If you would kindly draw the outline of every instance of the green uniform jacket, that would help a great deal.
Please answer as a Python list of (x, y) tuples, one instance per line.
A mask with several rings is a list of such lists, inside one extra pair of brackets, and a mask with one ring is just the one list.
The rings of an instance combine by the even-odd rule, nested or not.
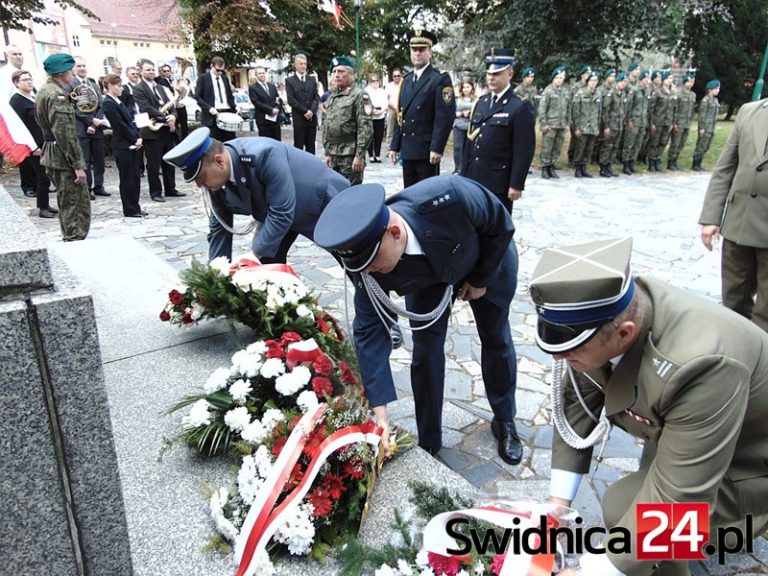
[(662, 89), (655, 92), (655, 97), (652, 101), (649, 113), (650, 123), (657, 127), (668, 126), (672, 126), (672, 118), (674, 107), (671, 92), (667, 92)]
[(36, 97), (36, 118), (46, 140), (43, 149), (41, 164), (51, 169), (64, 170), (85, 170), (85, 164), (77, 133), (77, 123), (74, 108), (71, 102), (69, 93), (52, 79), (48, 78), (46, 82), (40, 89)]
[(613, 87), (609, 87), (602, 85), (600, 90), (602, 106), (600, 125), (601, 131), (609, 127), (614, 133), (619, 131), (622, 127), (621, 120), (622, 116), (621, 103), (621, 94)]
[(673, 118), (672, 123), (677, 125), (678, 129), (684, 129), (689, 128), (693, 114), (696, 101), (695, 93), (691, 91), (687, 92), (683, 89), (673, 100), (674, 101)]
[[(649, 292), (653, 308), (635, 343), (623, 356), (610, 377), (606, 369), (590, 372), (589, 376), (605, 389), (605, 394), (582, 375), (577, 375), (585, 401), (597, 415), (604, 406), (607, 415), (614, 424), (655, 447), (655, 454), (640, 489), (619, 525), (631, 530), (634, 551), (635, 503), (670, 502), (707, 502), (713, 507), (720, 484), (726, 478), (743, 489), (744, 498), (735, 514), (765, 514), (768, 510), (768, 340), (768, 334), (746, 319), (727, 309), (656, 280), (639, 278), (638, 282)], [(555, 433), (553, 440), (552, 468), (585, 474), (589, 468), (592, 450), (573, 450)], [(580, 405), (572, 386), (568, 381), (564, 405), (569, 421), (576, 432), (585, 437), (596, 425)], [(642, 564), (631, 556), (609, 554), (612, 564), (622, 572), (629, 573)]]
[(574, 130), (578, 130), (585, 135), (598, 135), (600, 125), (601, 103), (600, 96), (596, 93), (590, 93), (587, 88), (581, 88), (573, 97), (571, 105), (571, 122)]
[(553, 84), (549, 84), (544, 90), (542, 95), (538, 114), (540, 127), (547, 127), (555, 129), (563, 129), (567, 127), (569, 116), (569, 108), (570, 100), (569, 95), (565, 87), (555, 88)]
[(355, 156), (364, 158), (371, 141), (373, 132), (371, 117), (372, 108), (368, 94), (360, 88), (352, 87), (346, 90), (332, 94), (326, 104), (322, 130), (323, 140), (326, 155), (341, 156)]
[(514, 88), (514, 94), (522, 101), (530, 101), (534, 108), (534, 112), (538, 114), (538, 109), (541, 98), (535, 85), (525, 86), (522, 83)]
[(699, 130), (703, 129), (706, 133), (713, 133), (715, 130), (720, 105), (718, 99), (708, 94), (703, 97), (699, 103), (698, 120), (698, 126)]
[(723, 237), (740, 245), (766, 249), (768, 245), (768, 226), (766, 222), (768, 215), (768, 156), (765, 151), (768, 128), (768, 98), (760, 101), (742, 105), (735, 122), (734, 128), (720, 156), (709, 183), (699, 221), (703, 225), (711, 224), (720, 225)]
[(629, 91), (627, 99), (625, 119), (627, 123), (632, 122), (637, 128), (645, 128), (648, 123), (648, 103), (650, 98), (640, 84), (636, 83)]

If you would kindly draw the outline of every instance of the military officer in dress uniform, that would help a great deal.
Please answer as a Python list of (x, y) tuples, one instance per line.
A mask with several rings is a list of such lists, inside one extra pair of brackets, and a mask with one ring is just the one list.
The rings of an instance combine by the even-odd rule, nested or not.
[(355, 85), (354, 63), (349, 57), (340, 56), (333, 59), (331, 64), (333, 77), (337, 87), (326, 102), (322, 131), (322, 138), (325, 151), (325, 161), (327, 165), (341, 174), (352, 184), (362, 184), (365, 165), (365, 155), (373, 136), (373, 131), (371, 115), (372, 107), (368, 93)]
[(511, 213), (513, 202), (521, 197), (535, 149), (535, 117), (531, 101), (522, 102), (514, 93), (510, 83), (513, 76), (514, 51), (509, 49), (493, 49), (485, 58), (487, 71), (486, 80), (489, 92), (475, 103), (471, 112), (467, 136), (468, 140), (462, 163), (464, 175), (480, 183), (493, 192)]
[(440, 173), (440, 162), (454, 122), (456, 106), (452, 82), (448, 73), (442, 73), (430, 64), (433, 44), (437, 42), (435, 35), (428, 31), (414, 30), (409, 35), (410, 55), (414, 70), (404, 77), (400, 84), (397, 118), (388, 154), (390, 161), (396, 163), (398, 156), (402, 160), (404, 187)]
[(64, 241), (84, 240), (89, 232), (91, 217), (90, 196), (86, 186), (86, 177), (84, 157), (78, 139), (75, 113), (71, 103), (69, 85), (73, 79), (74, 58), (67, 54), (59, 53), (48, 56), (42, 64), (49, 78), (36, 95), (36, 118), (44, 137), (43, 153), (41, 163), (46, 168), (46, 172), (56, 188), (61, 230)]
[[(719, 527), (737, 528), (746, 534), (746, 514), (751, 514), (753, 536), (759, 536), (768, 526), (768, 380), (768, 334), (730, 310), (659, 281), (642, 277), (633, 278), (630, 268), (632, 239), (620, 239), (546, 250), (533, 273), (529, 289), (538, 313), (536, 343), (557, 361), (553, 374), (553, 418), (556, 428), (553, 441), (550, 501), (567, 506), (575, 498), (583, 475), (589, 472), (593, 449), (612, 424), (645, 441), (639, 470), (613, 483), (603, 496), (602, 507), (606, 528), (621, 527), (631, 533), (632, 553), (615, 554), (608, 543), (606, 553), (581, 555), (579, 569), (560, 571), (560, 575), (690, 575), (687, 562), (663, 561), (656, 573), (653, 562), (636, 559), (636, 503), (708, 502), (711, 534)], [(607, 540), (622, 536), (614, 532)]]
[(457, 297), (470, 302), (482, 345), (482, 373), (488, 399), (495, 415), (491, 427), (498, 442), (498, 453), (505, 462), (516, 465), (522, 459), (522, 447), (515, 428), (516, 357), (509, 324), (509, 306), (516, 290), (518, 261), (512, 220), (503, 205), (483, 186), (462, 176), (448, 175), (427, 179), (385, 200), (385, 189), (376, 183), (354, 186), (336, 196), (322, 214), (315, 229), (315, 243), (340, 256), (355, 282), (354, 339), (366, 395), (380, 424), (387, 428), (387, 404), (397, 399), (389, 361), (390, 339), (380, 313), (399, 308), (385, 297), (390, 290), (405, 295), (407, 310), (399, 309), (398, 313), (410, 319), (413, 335), (413, 355), (411, 375), (420, 445), (434, 455), (440, 449), (445, 361), (444, 347), (451, 302)]
[(239, 138), (223, 143), (210, 137), (209, 128), (199, 128), (163, 157), (164, 161), (182, 170), (184, 179), (206, 189), (204, 199), (209, 195), (210, 201), (205, 203), (210, 209), (209, 260), (223, 255), (231, 259), (233, 234), (251, 233), (253, 226), (237, 231), (233, 226), (233, 214), (249, 215), (262, 224), (254, 234), (251, 247), (254, 255), (264, 263), (285, 263), (288, 251), (299, 234), (312, 239), (318, 217), (331, 198), (349, 185), (347, 180), (326, 166), (320, 158), (271, 138), (261, 137)]

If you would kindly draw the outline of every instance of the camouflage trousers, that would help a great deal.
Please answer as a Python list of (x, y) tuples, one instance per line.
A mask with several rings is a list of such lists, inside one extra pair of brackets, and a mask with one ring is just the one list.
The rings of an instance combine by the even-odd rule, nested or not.
[(632, 162), (636, 161), (644, 140), (646, 131), (646, 126), (635, 126), (632, 128), (627, 127), (625, 130), (623, 150), (622, 151), (622, 160), (625, 162)]
[(330, 167), (337, 172), (349, 180), (350, 184), (353, 185), (362, 184), (363, 180), (364, 171), (356, 172), (352, 171), (352, 164), (355, 157), (348, 155), (341, 156), (337, 155), (328, 155), (331, 159)]
[(650, 135), (647, 154), (648, 160), (660, 160), (663, 153), (664, 149), (669, 141), (671, 132), (670, 133), (671, 126), (657, 126), (656, 131)]
[(699, 135), (697, 139), (696, 150), (695, 149), (694, 159), (701, 161), (708, 150), (711, 144), (712, 139), (714, 134), (713, 132), (705, 132), (704, 135)]
[(562, 146), (564, 142), (565, 128), (550, 128), (548, 132), (543, 135), (540, 157), (542, 167), (547, 166), (554, 166), (561, 153)]
[(611, 135), (607, 137), (602, 132), (599, 141), (599, 164), (611, 164), (615, 155), (618, 150), (618, 147), (621, 136), (620, 131), (615, 130), (611, 130)]
[(62, 235), (64, 241), (82, 240), (86, 238), (89, 231), (91, 219), (91, 207), (89, 193), (85, 184), (75, 184), (73, 170), (58, 170), (47, 167), (46, 171), (57, 191), (57, 200), (59, 211), (59, 218)]
[(669, 162), (676, 162), (680, 153), (685, 146), (689, 133), (689, 127), (684, 128), (679, 128), (676, 132), (672, 133), (668, 157)]
[(576, 166), (589, 163), (597, 136), (589, 134), (583, 134), (578, 137), (574, 137), (574, 147), (573, 162)]

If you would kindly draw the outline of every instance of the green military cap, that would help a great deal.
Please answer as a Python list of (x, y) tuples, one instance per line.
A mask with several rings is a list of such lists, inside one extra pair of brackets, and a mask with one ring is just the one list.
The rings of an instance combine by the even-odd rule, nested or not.
[(684, 83), (690, 81), (695, 81), (695, 74), (688, 72), (690, 73), (686, 74), (683, 81)]
[(609, 68), (604, 72), (603, 77), (607, 79), (610, 76), (617, 73), (615, 68)]
[(631, 62), (628, 67), (628, 72), (631, 72), (640, 67), (640, 63), (636, 62)]
[(670, 70), (664, 70), (661, 75), (662, 81), (666, 80), (668, 78), (672, 75), (672, 71)]
[(650, 76), (650, 74), (648, 70), (643, 70), (640, 74), (638, 78), (640, 80)]
[(529, 76), (535, 75), (535, 71), (534, 68), (529, 66), (522, 69), (522, 78), (525, 78)]
[(564, 74), (566, 71), (566, 66), (565, 68), (564, 64), (553, 69), (552, 73), (551, 71), (550, 79), (553, 79), (558, 75), (562, 73)]
[(163, 157), (163, 161), (182, 170), (185, 182), (190, 182), (196, 178), (200, 170), (204, 154), (210, 147), (213, 141), (211, 137), (209, 128), (205, 127), (201, 127), (192, 132), (176, 146), (166, 153)]
[(658, 70), (656, 70), (652, 73), (651, 78), (652, 81), (656, 79), (657, 77), (661, 77), (662, 75), (662, 71)]
[(408, 34), (408, 38), (410, 47), (421, 47), (425, 46), (431, 48), (437, 41), (436, 35), (429, 31), (421, 29), (412, 29)]
[(717, 88), (720, 87), (720, 81), (717, 79), (713, 79), (706, 84), (706, 89), (708, 90), (712, 90)]
[(584, 74), (591, 73), (592, 69), (589, 65), (585, 65), (580, 68), (578, 75), (581, 76)]
[(619, 82), (626, 79), (627, 78), (627, 74), (624, 72), (619, 72), (616, 77), (616, 81)]
[(529, 288), (538, 315), (536, 341), (540, 348), (549, 354), (562, 354), (580, 347), (592, 338), (602, 326), (614, 319), (627, 308), (633, 298), (635, 286), (630, 267), (632, 238), (623, 238), (546, 250), (534, 270)]
[(589, 82), (590, 81), (593, 79), (595, 79), (599, 80), (599, 74), (596, 72), (598, 71), (590, 71), (589, 74), (587, 81)]
[(50, 75), (62, 73), (72, 69), (75, 64), (75, 60), (70, 54), (58, 53), (49, 56), (44, 60), (43, 65), (45, 72)]
[(331, 61), (331, 70), (332, 70), (339, 66), (345, 66), (353, 69), (355, 68), (354, 63), (350, 57), (344, 56), (335, 56)]

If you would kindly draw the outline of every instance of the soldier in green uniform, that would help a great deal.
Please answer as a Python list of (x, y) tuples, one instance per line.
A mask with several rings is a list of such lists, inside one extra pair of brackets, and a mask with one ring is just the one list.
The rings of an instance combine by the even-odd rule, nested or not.
[(656, 92), (649, 111), (650, 133), (650, 139), (648, 145), (648, 163), (649, 171), (662, 172), (660, 165), (662, 154), (668, 142), (671, 133), (674, 107), (673, 95), (671, 91), (672, 77), (672, 72), (668, 70), (661, 73), (661, 88)]
[(628, 96), (627, 88), (628, 82), (628, 75), (624, 72), (617, 73), (615, 86), (616, 92), (616, 99), (618, 106), (618, 121), (613, 140), (613, 146), (611, 151), (610, 160), (611, 163), (618, 163), (621, 159), (621, 144), (623, 143), (625, 122)]
[(542, 179), (559, 178), (555, 170), (555, 164), (560, 154), (569, 117), (569, 94), (563, 85), (566, 75), (565, 66), (559, 66), (551, 72), (551, 82), (545, 89), (542, 95), (539, 110), (539, 120), (540, 130), (543, 136), (541, 151)]
[(598, 154), (598, 160), (600, 167), (600, 176), (605, 177), (619, 176), (611, 170), (613, 148), (620, 128), (620, 120), (621, 108), (620, 97), (615, 87), (617, 74), (615, 68), (608, 68), (604, 73), (604, 80), (598, 90), (601, 102), (600, 132), (598, 142), (599, 149)]
[[(580, 68), (578, 75), (574, 80), (570, 88), (570, 96), (572, 100), (576, 93), (587, 85), (588, 80), (592, 73), (591, 66), (585, 65)], [(570, 139), (567, 154), (569, 165), (571, 167), (576, 168), (574, 160), (575, 150), (577, 139), (574, 133), (573, 123), (571, 121), (570, 126)]]
[(36, 117), (45, 139), (41, 164), (46, 167), (46, 172), (56, 188), (61, 230), (64, 241), (84, 240), (89, 232), (91, 218), (91, 210), (89, 193), (86, 187), (85, 163), (78, 139), (75, 112), (70, 99), (70, 93), (66, 88), (73, 81), (74, 58), (67, 54), (58, 53), (47, 57), (43, 64), (48, 77), (47, 81), (40, 89), (36, 97)]
[(648, 87), (650, 79), (648, 70), (640, 72), (637, 83), (630, 86), (627, 98), (625, 118), (625, 131), (622, 155), (623, 165), (623, 174), (630, 175), (636, 172), (635, 165), (645, 135), (648, 122)]
[(599, 127), (601, 108), (601, 101), (596, 92), (599, 79), (597, 73), (590, 73), (586, 86), (577, 91), (571, 101), (571, 127), (575, 142), (573, 161), (575, 169), (575, 177), (584, 177), (591, 178), (592, 176), (586, 169), (586, 165), (591, 156), (596, 137), (599, 133)]
[[(604, 526), (612, 532), (605, 541), (606, 553), (585, 553), (578, 558), (579, 568), (561, 571), (560, 576), (624, 574), (631, 576), (689, 576), (688, 561), (663, 561), (655, 572), (656, 561), (637, 560), (637, 503), (708, 503), (710, 535), (722, 527), (736, 531), (755, 539), (768, 528), (768, 418), (768, 334), (744, 318), (716, 304), (652, 278), (632, 276), (630, 265), (632, 240), (628, 238), (546, 250), (531, 277), (530, 292), (538, 314), (536, 340), (539, 347), (555, 359), (552, 388), (554, 424), (550, 490), (550, 502), (568, 506), (576, 496), (583, 475), (589, 472), (593, 451), (613, 424), (645, 443), (638, 470), (608, 485), (602, 500)], [(632, 549), (611, 546), (628, 533)]]
[(632, 61), (629, 65), (627, 69), (628, 83), (628, 87), (631, 88), (635, 86), (639, 82), (639, 78), (642, 72), (641, 68), (640, 63)]
[(325, 159), (327, 165), (347, 178), (353, 185), (362, 183), (365, 164), (365, 156), (373, 135), (372, 121), (371, 117), (372, 107), (368, 94), (360, 88), (353, 85), (355, 76), (352, 60), (344, 56), (332, 59), (332, 68), (333, 78), (337, 85), (337, 89), (326, 102), (322, 131), (322, 139), (325, 150)]
[(540, 98), (537, 87), (533, 83), (535, 79), (535, 70), (531, 67), (525, 67), (522, 71), (522, 78), (521, 83), (516, 86), (513, 93), (522, 101), (530, 101), (534, 109), (534, 116), (537, 116)]
[(641, 72), (640, 64), (637, 62), (631, 62), (628, 67), (626, 74), (627, 78), (626, 85), (623, 92), (622, 102), (623, 110), (623, 118), (622, 127), (619, 138), (616, 143), (614, 162), (623, 164), (627, 159), (624, 158), (624, 153), (626, 133), (626, 115), (629, 102), (631, 89), (637, 84), (639, 76)]
[(696, 171), (703, 171), (702, 163), (704, 155), (709, 149), (716, 127), (717, 118), (719, 111), (720, 104), (717, 98), (720, 90), (720, 80), (714, 79), (706, 84), (707, 93), (699, 103), (698, 118), (698, 135), (695, 153), (694, 153), (692, 169)]
[(689, 74), (684, 77), (683, 90), (677, 95), (673, 113), (671, 141), (668, 156), (668, 162), (667, 169), (674, 171), (679, 170), (677, 162), (680, 153), (684, 147), (688, 137), (690, 125), (693, 114), (696, 101), (695, 93), (692, 90), (696, 78), (691, 74)]
[(650, 75), (650, 85), (646, 93), (647, 101), (648, 124), (637, 158), (638, 161), (642, 162), (646, 162), (648, 155), (648, 147), (651, 136), (650, 114), (658, 93), (661, 89), (661, 71), (657, 70)]

